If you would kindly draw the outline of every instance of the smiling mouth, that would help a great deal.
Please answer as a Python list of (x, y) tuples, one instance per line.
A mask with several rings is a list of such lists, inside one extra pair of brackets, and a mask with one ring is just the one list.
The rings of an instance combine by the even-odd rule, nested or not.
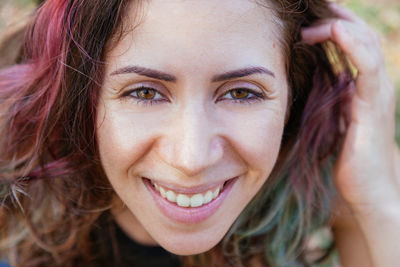
[(222, 191), (224, 186), (226, 183), (217, 186), (204, 192), (193, 194), (189, 194), (179, 193), (171, 189), (164, 188), (164, 187), (151, 180), (151, 183), (154, 188), (161, 196), (163, 198), (172, 203), (174, 203), (180, 207), (200, 207), (210, 202), (218, 197)]
[(144, 177), (142, 177), (145, 186), (148, 190), (155, 202), (157, 206), (164, 215), (177, 222), (188, 224), (192, 224), (199, 223), (214, 214), (221, 205), (232, 189), (239, 177), (235, 177), (225, 181), (218, 182), (213, 184), (201, 186), (196, 188), (183, 188), (172, 186), (173, 189), (168, 186)]

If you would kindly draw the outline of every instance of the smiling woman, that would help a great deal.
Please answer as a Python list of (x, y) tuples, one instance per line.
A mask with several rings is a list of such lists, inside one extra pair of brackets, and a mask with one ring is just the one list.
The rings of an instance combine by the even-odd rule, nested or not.
[[(382, 60), (378, 44), (367, 26), (350, 12), (325, 1), (258, 1), (240, 0), (196, 1), (46, 0), (36, 11), (26, 31), (25, 48), (16, 64), (0, 71), (0, 201), (0, 253), (14, 266), (295, 266), (317, 263), (331, 254), (333, 243), (315, 258), (307, 245), (314, 230), (333, 224), (342, 263), (346, 266), (364, 265), (389, 266), (396, 260), (383, 251), (391, 246), (385, 233), (377, 235), (377, 218), (385, 218), (388, 230), (398, 227), (398, 194), (396, 187), (398, 152), (393, 138), (391, 87), (380, 64)], [(342, 210), (348, 205), (354, 215), (333, 211), (332, 203)], [(348, 60), (359, 70), (354, 83)], [(350, 245), (355, 252), (349, 257), (343, 248)], [(354, 241), (349, 241), (343, 233), (351, 233)], [(371, 86), (384, 93), (371, 93)], [(362, 167), (366, 162), (372, 163), (370, 169)]]
[[(126, 33), (106, 56), (105, 78), (100, 92), (97, 122), (97, 136), (100, 159), (105, 172), (124, 207), (120, 209), (116, 205), (112, 212), (118, 224), (134, 239), (142, 243), (157, 244), (176, 254), (187, 255), (202, 253), (217, 245), (241, 212), (261, 187), (271, 171), (278, 155), (287, 106), (287, 82), (283, 58), (273, 35), (278, 29), (271, 23), (272, 13), (254, 3), (246, 1), (238, 1), (234, 4), (222, 1), (213, 4), (189, 2), (159, 1), (143, 5), (145, 17), (134, 31)], [(199, 13), (188, 16), (191, 9), (196, 9)], [(173, 14), (166, 15), (164, 10), (174, 10)], [(201, 23), (206, 15), (208, 23)]]

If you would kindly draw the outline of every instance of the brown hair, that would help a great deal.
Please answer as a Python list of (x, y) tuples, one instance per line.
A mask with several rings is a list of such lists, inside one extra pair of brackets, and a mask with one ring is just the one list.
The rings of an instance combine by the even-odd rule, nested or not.
[[(122, 23), (128, 4), (138, 5), (137, 18), (139, 22), (139, 1), (107, 0), (49, 0), (37, 9), (26, 32), (23, 52), (20, 56), (20, 64), (3, 69), (0, 73), (0, 201), (0, 250), (14, 266), (91, 266), (92, 260), (99, 256), (94, 251), (101, 239), (96, 239), (96, 232), (113, 224), (109, 214), (113, 192), (100, 165), (95, 137), (95, 126), (98, 92), (103, 79), (104, 57), (108, 45), (118, 41), (126, 29)], [(327, 1), (259, 0), (259, 4), (272, 9), (282, 32), (282, 50), (286, 58), (286, 69), (291, 90), (290, 115), (284, 131), (283, 143), (278, 163), (271, 177), (246, 209), (236, 221), (229, 232), (217, 247), (204, 254), (181, 259), (188, 266), (211, 264), (240, 266), (257, 256), (266, 266), (278, 266), (304, 262), (304, 245), (307, 237), (313, 229), (326, 223), (333, 191), (330, 176), (330, 163), (340, 147), (343, 132), (339, 131), (339, 125), (346, 116), (345, 102), (348, 97), (351, 79), (346, 60), (333, 43), (310, 46), (301, 42), (300, 29), (322, 18), (332, 17)]]

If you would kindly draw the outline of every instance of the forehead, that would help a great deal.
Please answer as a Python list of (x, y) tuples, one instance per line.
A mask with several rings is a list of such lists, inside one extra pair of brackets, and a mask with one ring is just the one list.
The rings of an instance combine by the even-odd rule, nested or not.
[[(107, 56), (108, 61), (117, 67), (134, 62), (144, 63), (148, 67), (150, 56), (154, 66), (170, 69), (180, 66), (188, 67), (189, 62), (195, 73), (206, 66), (218, 68), (258, 64), (262, 61), (277, 68), (283, 60), (279, 46), (278, 36), (279, 36), (276, 20), (270, 9), (251, 0), (152, 0), (141, 2), (140, 12), (133, 2), (123, 21), (124, 28), (128, 29), (122, 39)], [(139, 23), (135, 18), (140, 17)]]
[(272, 19), (269, 9), (264, 7), (252, 0), (152, 0), (148, 1), (144, 1), (142, 7), (144, 12), (146, 25), (142, 28), (151, 31), (161, 27), (166, 31), (174, 34), (177, 30), (188, 33), (195, 32), (203, 34), (213, 28), (212, 33), (235, 33), (246, 30), (250, 27), (254, 28), (256, 22), (261, 29), (264, 25), (259, 25), (260, 22), (270, 22)]

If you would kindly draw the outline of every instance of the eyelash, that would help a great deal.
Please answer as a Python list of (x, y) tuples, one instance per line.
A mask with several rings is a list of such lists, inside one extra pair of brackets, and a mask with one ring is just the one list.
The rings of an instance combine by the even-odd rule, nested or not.
[[(126, 92), (122, 95), (122, 98), (129, 98), (133, 100), (138, 104), (143, 105), (147, 105), (152, 106), (150, 105), (158, 104), (161, 102), (166, 102), (168, 101), (165, 96), (158, 92), (159, 91), (150, 87), (142, 86)], [(236, 88), (226, 91), (222, 96), (222, 97), (230, 94), (231, 98), (227, 98), (221, 99), (221, 97), (218, 98), (217, 101), (226, 101), (228, 100), (234, 103), (240, 103), (238, 104), (247, 103), (252, 103), (260, 101), (265, 100), (265, 96), (261, 93), (245, 88)], [(153, 91), (157, 95), (161, 96), (164, 99), (153, 100), (155, 99), (145, 99), (132, 94), (137, 93), (144, 89)], [(232, 93), (239, 90), (244, 91), (250, 95), (246, 98), (240, 99), (236, 99), (232, 97)]]
[[(150, 105), (161, 103), (159, 102), (164, 102), (168, 101), (165, 97), (165, 96), (158, 92), (159, 91), (150, 87), (144, 86), (140, 86), (140, 87), (130, 90), (124, 93), (122, 96), (123, 99), (130, 99), (134, 101), (138, 104), (143, 105), (147, 105), (152, 106)], [(158, 95), (162, 97), (163, 99), (156, 100), (152, 99), (146, 99), (138, 97), (133, 95), (134, 93), (138, 94), (137, 93), (142, 90), (149, 90), (154, 91), (155, 95)]]
[(238, 99), (232, 98), (228, 98), (222, 99), (218, 98), (217, 100), (222, 101), (226, 101), (228, 100), (233, 102), (234, 103), (252, 103), (257, 102), (263, 100), (265, 100), (265, 96), (261, 93), (250, 89), (244, 88), (239, 88), (230, 89), (223, 94), (223, 96), (230, 94), (231, 97), (232, 95), (232, 93), (240, 90), (245, 92), (249, 94), (250, 95), (246, 98), (236, 98)]

